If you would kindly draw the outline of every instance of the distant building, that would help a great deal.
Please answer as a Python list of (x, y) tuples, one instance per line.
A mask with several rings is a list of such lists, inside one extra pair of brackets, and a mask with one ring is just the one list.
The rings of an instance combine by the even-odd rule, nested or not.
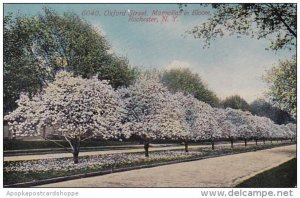
[[(61, 136), (61, 134), (55, 130), (55, 128), (51, 126), (46, 126), (44, 130), (40, 132), (41, 136), (36, 136), (20, 137), (16, 137), (16, 139), (23, 140), (41, 140), (45, 138), (49, 138), (51, 139), (58, 136)], [(4, 122), (3, 131), (4, 132), (3, 137), (6, 139), (13, 139), (13, 133), (9, 128), (9, 126), (7, 122)]]

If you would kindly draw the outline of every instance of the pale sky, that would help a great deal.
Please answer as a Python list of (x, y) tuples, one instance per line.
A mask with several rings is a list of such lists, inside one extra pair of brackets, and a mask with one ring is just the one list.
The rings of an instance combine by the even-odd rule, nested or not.
[[(73, 11), (99, 29), (110, 43), (113, 51), (121, 56), (126, 56), (132, 66), (147, 68), (153, 67), (163, 69), (180, 66), (189, 68), (194, 72), (198, 73), (206, 83), (221, 99), (236, 94), (240, 95), (249, 102), (261, 97), (266, 90), (266, 85), (261, 78), (267, 68), (269, 69), (281, 59), (290, 58), (291, 52), (282, 50), (278, 52), (264, 50), (269, 46), (269, 41), (265, 39), (258, 40), (245, 37), (240, 38), (232, 37), (227, 37), (218, 39), (212, 42), (210, 48), (203, 49), (204, 40), (195, 39), (184, 32), (190, 29), (194, 26), (203, 22), (209, 17), (208, 15), (192, 16), (180, 16), (176, 18), (176, 22), (170, 22), (173, 20), (171, 16), (168, 23), (136, 23), (128, 22), (128, 16), (104, 16), (105, 11), (147, 11), (147, 17), (151, 16), (153, 10), (166, 11), (179, 11), (178, 4), (71, 4), (4, 4), (4, 14), (11, 12), (15, 13), (19, 12), (20, 15), (35, 15), (40, 12), (43, 6), (48, 6), (61, 13), (65, 11)], [(208, 8), (203, 8), (198, 4), (192, 4), (185, 9), (191, 13), (194, 10), (213, 12)], [(103, 16), (82, 16), (82, 12), (86, 10), (93, 10), (98, 11)]]

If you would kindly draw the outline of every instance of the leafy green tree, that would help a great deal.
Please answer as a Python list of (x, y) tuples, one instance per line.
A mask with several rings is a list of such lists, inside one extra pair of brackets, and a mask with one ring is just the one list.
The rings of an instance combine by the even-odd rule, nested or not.
[(174, 69), (166, 70), (162, 75), (161, 80), (164, 85), (167, 86), (170, 91), (174, 93), (180, 91), (184, 93), (188, 93), (192, 95), (199, 100), (207, 103), (213, 106), (217, 106), (219, 104), (219, 100), (215, 93), (207, 88), (207, 87), (198, 74), (196, 74), (192, 73), (189, 69), (176, 68)]
[(208, 18), (206, 22), (196, 26), (187, 32), (191, 34), (196, 38), (203, 39), (205, 40), (205, 46), (209, 46), (212, 40), (225, 35), (234, 35), (232, 34), (250, 36), (259, 39), (265, 38), (271, 40), (270, 49), (275, 50), (286, 48), (295, 50), (297, 33), (297, 5), (289, 3), (249, 3), (245, 4), (200, 4), (204, 6), (212, 5), (212, 16)]
[(16, 106), (15, 102), (18, 98), (21, 92), (35, 93), (41, 89), (47, 81), (52, 80), (57, 72), (61, 70), (71, 71), (75, 74), (87, 78), (98, 74), (99, 79), (104, 80), (109, 80), (111, 85), (114, 87), (129, 85), (135, 78), (135, 70), (131, 68), (126, 58), (119, 57), (110, 52), (110, 46), (104, 37), (98, 29), (75, 14), (70, 12), (66, 12), (61, 15), (50, 9), (44, 8), (41, 14), (34, 16), (18, 16), (14, 18), (9, 15), (4, 17), (4, 112), (12, 111)]
[(295, 120), (291, 117), (289, 113), (276, 107), (275, 107), (270, 103), (262, 99), (257, 99), (250, 104), (250, 112), (255, 115), (263, 117), (267, 117), (274, 121), (277, 124), (286, 124), (290, 122), (294, 122)]
[(270, 69), (264, 77), (264, 79), (269, 85), (269, 90), (268, 94), (273, 103), (281, 109), (285, 110), (291, 114), (292, 116), (296, 117), (297, 105), (297, 67), (296, 56), (292, 56), (294, 57), (290, 60), (280, 61), (278, 65)]
[(18, 22), (12, 20), (11, 15), (4, 17), (4, 35), (3, 68), (3, 85), (4, 113), (13, 110), (16, 106), (15, 101), (18, 99), (21, 92), (28, 92), (30, 96), (37, 90), (41, 89), (45, 77), (44, 73), (43, 68), (40, 67), (38, 61), (36, 61), (34, 57), (33, 52), (30, 47), (31, 40), (30, 33), (31, 35), (31, 30), (27, 28), (23, 28), (24, 21), (18, 20)]
[(240, 109), (244, 111), (249, 111), (249, 105), (242, 97), (238, 95), (236, 95), (228, 97), (221, 102), (221, 105), (225, 108), (229, 107), (233, 109)]
[(129, 62), (127, 58), (123, 57), (112, 56), (110, 62), (109, 66), (103, 67), (105, 68), (100, 68), (99, 72), (98, 73), (98, 78), (101, 80), (109, 80), (110, 84), (115, 88), (117, 88), (123, 86), (127, 87), (127, 86), (131, 85), (136, 78), (139, 74), (140, 72), (137, 68), (133, 68), (129, 67)]

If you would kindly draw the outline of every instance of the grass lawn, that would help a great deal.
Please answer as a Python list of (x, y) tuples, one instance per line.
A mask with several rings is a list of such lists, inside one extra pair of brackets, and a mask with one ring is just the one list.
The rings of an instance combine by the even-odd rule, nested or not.
[(297, 185), (297, 162), (296, 158), (295, 158), (291, 160), (278, 166), (255, 176), (245, 181), (238, 185), (236, 186), (239, 187), (245, 187), (256, 188), (260, 187), (265, 188), (269, 188), (290, 187), (296, 187)]

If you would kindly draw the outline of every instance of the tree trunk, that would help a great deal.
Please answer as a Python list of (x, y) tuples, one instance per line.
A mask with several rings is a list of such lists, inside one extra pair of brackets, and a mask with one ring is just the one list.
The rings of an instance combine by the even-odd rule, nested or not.
[(42, 129), (43, 129), (43, 135), (42, 135), (45, 140), (46, 134), (46, 127), (44, 125)]
[(16, 140), (17, 135), (16, 137), (16, 131), (14, 129), (12, 135), (12, 140)]
[(80, 142), (76, 137), (75, 139), (70, 141), (72, 146), (73, 152), (72, 150), (73, 156), (73, 160), (75, 164), (77, 164), (79, 160), (78, 159), (79, 154)]
[(214, 140), (212, 138), (211, 142), (212, 146), (212, 150), (214, 150), (215, 149), (214, 144)]
[(186, 139), (184, 142), (185, 148), (185, 152), (188, 152), (188, 141)]
[(271, 142), (272, 145), (272, 139), (270, 140)]
[(263, 144), (265, 144), (265, 139), (263, 139)]
[(74, 163), (77, 164), (79, 160), (78, 159), (80, 147), (80, 137), (79, 139), (76, 135), (76, 137), (72, 139), (68, 139), (66, 136), (65, 138), (70, 145), (72, 149), (73, 159)]
[(256, 146), (258, 145), (258, 140), (256, 139), (255, 138)]
[(245, 147), (247, 146), (247, 141), (248, 140), (244, 139)]
[(149, 142), (146, 142), (145, 140), (144, 144), (145, 156), (145, 157), (149, 157)]
[(76, 165), (78, 162), (78, 160), (79, 152), (74, 152), (73, 150), (73, 160)]
[(230, 139), (231, 145), (231, 149), (233, 149), (233, 139)]

